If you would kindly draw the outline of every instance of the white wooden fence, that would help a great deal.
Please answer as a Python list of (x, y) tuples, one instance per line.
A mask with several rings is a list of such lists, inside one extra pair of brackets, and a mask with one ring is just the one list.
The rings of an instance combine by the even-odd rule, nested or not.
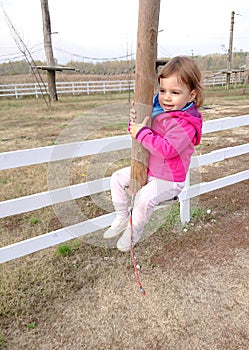
[[(131, 141), (130, 136), (126, 135), (88, 141), (31, 149), (0, 153), (0, 170), (8, 169), (37, 164), (47, 163), (58, 160), (75, 158), (80, 157), (126, 149), (131, 148)], [(105, 191), (110, 189), (109, 178), (105, 178), (96, 180), (23, 197), (0, 202), (0, 217), (2, 218), (31, 211), (78, 198)], [(114, 218), (114, 212), (84, 221), (74, 225), (70, 226), (0, 248), (0, 262), (3, 263), (72, 239), (81, 236), (94, 232), (98, 229), (108, 227)], [(190, 221), (190, 199), (208, 192), (249, 179), (249, 169), (241, 172), (227, 176), (208, 182), (204, 182), (192, 185), (187, 182), (183, 192), (179, 195), (180, 205), (180, 215), (182, 223)], [(249, 143), (245, 144), (216, 150), (206, 154), (192, 157), (190, 168), (195, 168), (221, 161), (229, 158), (238, 156), (249, 152)], [(203, 134), (249, 125), (249, 115), (225, 118), (208, 121), (204, 123), (203, 130)]]
[[(225, 86), (227, 82), (226, 83), (226, 79), (227, 79), (225, 74), (218, 74), (220, 75), (215, 75), (208, 77), (204, 77), (203, 80), (203, 85), (206, 86), (216, 86), (218, 85)], [(237, 85), (238, 84), (243, 84), (245, 81), (245, 76), (241, 74), (240, 75), (236, 74), (232, 74), (230, 77), (230, 84), (233, 84), (235, 88)]]
[[(57, 94), (72, 94), (70, 95), (85, 94), (102, 93), (104, 94), (108, 92), (119, 92), (130, 91), (134, 90), (135, 82), (134, 80), (114, 80), (112, 81), (106, 80), (104, 81), (84, 81), (62, 82), (57, 82), (56, 84)], [(37, 98), (43, 94), (46, 94), (47, 87), (47, 83), (42, 84), (34, 83), (27, 83), (25, 84), (16, 84), (0, 85), (0, 97), (9, 97), (13, 96), (17, 99), (21, 96), (29, 96), (33, 95)]]
[[(58, 95), (61, 94), (72, 94), (70, 95), (100, 93), (115, 92), (134, 91), (135, 84), (135, 80), (116, 80), (110, 81), (107, 80), (103, 81), (84, 81), (62, 82), (57, 82), (56, 87)], [(16, 84), (0, 85), (0, 97), (9, 97), (13, 96), (17, 99), (21, 96), (34, 96), (37, 98), (46, 92), (47, 87), (47, 83), (43, 84), (33, 83), (27, 83), (25, 84)], [(222, 85), (222, 86), (226, 84), (226, 77), (224, 74), (210, 77), (204, 77), (204, 86), (209, 86)], [(241, 83), (244, 80), (240, 77), (236, 78), (236, 80), (233, 74), (231, 77), (231, 84)]]

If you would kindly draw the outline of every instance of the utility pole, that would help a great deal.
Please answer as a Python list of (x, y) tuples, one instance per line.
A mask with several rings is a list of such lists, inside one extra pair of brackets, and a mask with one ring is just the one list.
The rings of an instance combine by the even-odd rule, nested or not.
[[(139, 3), (138, 24), (137, 39), (136, 62), (135, 75), (135, 94), (134, 98), (137, 115), (137, 123), (141, 123), (146, 116), (151, 116), (154, 91), (156, 74), (157, 41), (160, 6), (160, 0), (140, 0)], [(131, 173), (130, 190), (131, 194), (135, 194), (147, 181), (147, 168), (149, 156), (148, 151), (143, 148), (135, 139), (132, 140), (131, 161)]]
[(52, 101), (57, 101), (58, 99), (56, 88), (56, 75), (55, 62), (53, 54), (52, 46), (51, 33), (51, 26), (49, 9), (48, 4), (48, 0), (41, 0), (42, 17), (43, 21), (43, 26), (44, 46), (45, 54), (48, 67), (46, 70), (47, 70), (47, 75), (48, 87), (49, 95)]
[(245, 74), (246, 72), (245, 80), (246, 84), (249, 84), (249, 52), (247, 52), (246, 61), (246, 65)]
[(229, 46), (227, 58), (227, 68), (226, 85), (226, 89), (229, 89), (230, 87), (231, 70), (232, 68), (232, 55), (233, 39), (234, 21), (235, 12), (233, 11), (232, 10), (231, 17), (230, 31)]

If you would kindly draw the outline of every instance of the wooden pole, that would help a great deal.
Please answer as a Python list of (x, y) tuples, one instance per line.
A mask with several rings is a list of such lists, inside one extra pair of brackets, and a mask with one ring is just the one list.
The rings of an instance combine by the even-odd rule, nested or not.
[[(137, 123), (141, 123), (146, 116), (151, 116), (152, 106), (156, 76), (156, 68), (155, 70), (157, 51), (157, 40), (160, 5), (160, 0), (139, 0), (139, 6), (137, 40), (135, 79), (135, 95), (134, 99), (135, 103), (135, 107), (137, 114)], [(132, 140), (131, 163), (131, 178), (129, 190), (134, 195), (147, 181), (147, 169), (149, 154), (136, 140)]]
[(235, 13), (233, 10), (231, 13), (230, 36), (229, 39), (229, 46), (227, 58), (227, 72), (226, 85), (226, 89), (229, 89), (230, 87), (231, 72), (232, 66), (232, 53), (233, 39), (234, 21), (234, 17)]
[[(48, 0), (41, 0), (41, 5), (43, 24), (44, 46), (45, 54), (48, 67), (49, 66), (55, 67), (55, 62), (53, 54), (51, 36), (51, 26), (49, 9), (48, 4)], [(49, 95), (52, 101), (57, 101), (58, 97), (56, 89), (56, 69), (47, 70), (48, 87)]]
[(247, 52), (246, 60), (246, 64), (245, 77), (245, 83), (248, 84), (249, 84), (249, 52)]

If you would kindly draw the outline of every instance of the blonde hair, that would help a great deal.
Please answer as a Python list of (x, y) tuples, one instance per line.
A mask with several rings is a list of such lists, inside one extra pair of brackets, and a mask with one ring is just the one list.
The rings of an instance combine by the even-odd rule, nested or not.
[(203, 89), (201, 82), (202, 77), (199, 68), (194, 60), (188, 57), (184, 56), (177, 56), (173, 58), (163, 67), (158, 76), (158, 82), (160, 85), (160, 79), (168, 77), (175, 74), (181, 83), (187, 85), (190, 89), (190, 91), (195, 90), (196, 94), (195, 100), (197, 107), (201, 106), (204, 100)]

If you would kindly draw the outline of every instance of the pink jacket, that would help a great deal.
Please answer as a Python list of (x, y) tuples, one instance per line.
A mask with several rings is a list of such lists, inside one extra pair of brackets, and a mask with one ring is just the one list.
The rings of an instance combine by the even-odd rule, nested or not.
[(152, 124), (152, 128), (144, 127), (137, 133), (136, 138), (139, 143), (146, 149), (148, 150), (150, 154), (148, 168), (148, 174), (154, 177), (169, 181), (177, 182), (181, 182), (185, 181), (191, 158), (194, 151), (194, 146), (198, 145), (200, 142), (202, 134), (202, 116), (198, 111), (195, 104), (194, 104), (185, 111), (178, 111), (164, 112), (154, 117)]

